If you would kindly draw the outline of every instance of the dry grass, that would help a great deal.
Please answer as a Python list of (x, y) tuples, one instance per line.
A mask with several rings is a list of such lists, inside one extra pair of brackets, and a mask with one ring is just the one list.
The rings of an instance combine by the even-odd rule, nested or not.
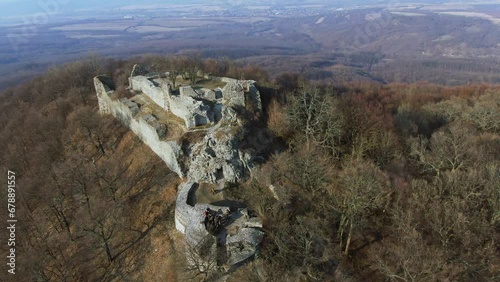
[(210, 80), (200, 80), (202, 81), (198, 81), (193, 87), (197, 87), (198, 86), (203, 88), (212, 89), (222, 88), (226, 86), (226, 84), (225, 82)]
[(218, 192), (214, 194), (212, 191), (217, 191), (219, 188), (217, 184), (215, 184), (201, 183), (195, 194), (196, 196), (196, 203), (199, 204), (210, 204), (215, 202), (222, 201), (224, 200), (223, 193)]
[(194, 144), (199, 142), (203, 139), (206, 134), (204, 131), (199, 131), (195, 132), (189, 132), (185, 133), (182, 137), (182, 141), (184, 141), (190, 144)]
[(142, 144), (132, 132), (128, 132), (124, 137), (117, 150), (129, 152), (125, 161), (131, 162), (126, 174), (133, 174), (145, 167), (152, 164), (154, 170), (164, 170), (168, 175), (168, 181), (162, 181), (154, 187), (146, 187), (141, 181), (133, 189), (133, 193), (141, 196), (134, 196), (134, 201), (130, 204), (131, 211), (128, 217), (129, 225), (144, 233), (148, 225), (154, 227), (144, 237), (131, 247), (129, 251), (123, 254), (123, 265), (120, 270), (136, 281), (178, 281), (178, 274), (177, 267), (179, 256), (182, 256), (182, 248), (178, 246), (182, 241), (182, 235), (175, 230), (173, 218), (175, 203), (177, 195), (177, 187), (181, 181), (176, 175), (168, 171), (163, 163), (146, 145)]

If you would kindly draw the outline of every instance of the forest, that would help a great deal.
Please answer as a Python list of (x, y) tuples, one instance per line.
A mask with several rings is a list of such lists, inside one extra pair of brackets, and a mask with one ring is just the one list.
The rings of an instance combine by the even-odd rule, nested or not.
[[(371, 82), (349, 82), (341, 85), (318, 81), (308, 81), (299, 74), (285, 73), (273, 78), (261, 68), (224, 59), (202, 59), (198, 56), (168, 57), (147, 55), (123, 61), (93, 56), (54, 68), (24, 84), (5, 91), (0, 102), (0, 145), (5, 149), (0, 158), (3, 183), (7, 183), (7, 170), (15, 171), (17, 176), (18, 256), (16, 281), (215, 281), (222, 276), (216, 269), (202, 271), (186, 266), (182, 238), (175, 230), (173, 218), (178, 177), (131, 132), (111, 117), (99, 115), (92, 77), (107, 73), (117, 84), (117, 92), (126, 95), (127, 78), (134, 63), (147, 64), (159, 71), (175, 68), (187, 72), (195, 70), (219, 76), (257, 80), (262, 97), (264, 115), (248, 118), (248, 126), (264, 127), (273, 138), (272, 148), (253, 178), (225, 187), (234, 200), (242, 201), (264, 221), (265, 236), (256, 259), (233, 272), (226, 281), (495, 281), (500, 279), (500, 86), (483, 84), (450, 87), (425, 83), (411, 84), (386, 84)], [(1, 189), (1, 199), (7, 199), (7, 189)], [(3, 207), (0, 213), (2, 220), (8, 217)]]

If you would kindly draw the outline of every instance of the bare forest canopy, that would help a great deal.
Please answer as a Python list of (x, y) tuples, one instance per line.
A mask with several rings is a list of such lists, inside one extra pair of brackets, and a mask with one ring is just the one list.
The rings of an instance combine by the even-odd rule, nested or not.
[[(365, 82), (338, 84), (309, 82), (300, 74), (286, 73), (272, 78), (260, 67), (246, 66), (230, 60), (205, 60), (188, 57), (159, 57), (147, 56), (127, 61), (92, 57), (50, 69), (42, 75), (3, 93), (0, 102), (0, 145), (4, 150), (0, 157), (1, 171), (14, 170), (18, 176), (18, 213), (19, 221), (17, 280), (55, 281), (183, 281), (197, 278), (216, 279), (217, 270), (195, 269), (186, 265), (181, 240), (173, 225), (173, 214), (178, 178), (136, 137), (111, 116), (99, 116), (92, 77), (107, 73), (116, 83), (116, 91), (126, 95), (127, 78), (134, 63), (142, 63), (162, 70), (197, 65), (203, 73), (258, 81), (265, 114), (254, 118), (253, 125), (265, 129), (273, 138), (274, 151), (248, 181), (227, 187), (234, 200), (242, 201), (264, 221), (265, 236), (258, 258), (233, 273), (227, 281), (290, 281), (295, 280), (348, 281), (494, 281), (499, 279), (500, 257), (498, 252), (500, 221), (500, 87), (486, 84), (451, 87), (423, 83), (411, 84), (384, 84)], [(1, 209), (1, 218), (6, 219), (6, 209)], [(6, 199), (6, 191), (2, 189), (1, 198)]]

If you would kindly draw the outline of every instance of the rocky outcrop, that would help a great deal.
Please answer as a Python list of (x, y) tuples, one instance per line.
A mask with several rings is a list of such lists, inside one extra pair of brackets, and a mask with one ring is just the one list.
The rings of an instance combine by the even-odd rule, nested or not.
[(222, 94), (223, 92), (223, 98), (225, 99), (228, 106), (235, 107), (239, 106), (241, 107), (245, 107), (245, 96), (244, 89), (241, 83), (239, 83), (236, 81), (229, 81), (223, 89)]
[(239, 229), (237, 233), (233, 235), (228, 235), (226, 240), (227, 252), (228, 262), (227, 260), (227, 265), (238, 265), (252, 258), (257, 253), (258, 249), (257, 247), (263, 239), (264, 233), (258, 229), (254, 228), (244, 228)]
[(200, 96), (203, 99), (214, 102), (222, 98), (222, 90), (219, 89), (215, 90), (208, 89), (204, 89), (204, 90)]
[(259, 112), (262, 112), (262, 105), (260, 93), (256, 86), (255, 87), (255, 82), (251, 81), (250, 83), (249, 81), (247, 87), (248, 91), (247, 91), (251, 102), (254, 109), (255, 110)]
[(226, 83), (226, 86), (222, 90), (223, 97), (226, 101), (228, 105), (235, 107), (245, 107), (247, 108), (251, 106), (255, 112), (262, 112), (262, 107), (260, 93), (256, 86), (255, 87), (256, 82), (252, 80), (238, 80), (230, 78), (219, 78), (221, 81)]
[(203, 225), (204, 212), (208, 207), (212, 210), (220, 212), (227, 209), (233, 209), (230, 215), (229, 224), (217, 236), (219, 247), (224, 247), (218, 252), (213, 252), (218, 256), (217, 261), (224, 260), (225, 264), (231, 267), (242, 263), (253, 257), (258, 251), (258, 247), (264, 235), (262, 231), (262, 223), (257, 217), (250, 217), (246, 208), (241, 208), (237, 209), (226, 206), (218, 206), (206, 204), (197, 204), (192, 201), (194, 190), (198, 188), (198, 184), (191, 182), (187, 182), (180, 185), (176, 204), (175, 217), (176, 229), (185, 234), (187, 243), (192, 247), (200, 246), (206, 238), (210, 236)]
[(195, 182), (214, 183), (222, 180), (235, 183), (245, 176), (245, 168), (244, 164), (241, 160), (240, 153), (237, 147), (237, 142), (232, 135), (225, 135), (218, 132), (206, 135), (202, 141), (194, 145), (191, 150), (190, 165), (188, 173), (188, 177)]

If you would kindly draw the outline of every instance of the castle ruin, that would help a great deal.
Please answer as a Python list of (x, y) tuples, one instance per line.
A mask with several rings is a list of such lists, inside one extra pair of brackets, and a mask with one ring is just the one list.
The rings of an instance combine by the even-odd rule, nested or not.
[[(205, 231), (201, 222), (203, 212), (207, 207), (216, 210), (232, 210), (228, 226), (214, 240), (218, 264), (228, 269), (241, 263), (254, 256), (263, 237), (262, 224), (258, 218), (249, 216), (248, 211), (244, 207), (225, 206), (215, 203), (198, 203), (194, 194), (199, 190), (201, 182), (223, 188), (226, 182), (236, 182), (250, 175), (254, 158), (259, 154), (258, 149), (241, 150), (238, 145), (238, 135), (242, 129), (240, 118), (237, 113), (241, 109), (249, 109), (258, 115), (262, 110), (260, 95), (254, 81), (212, 77), (203, 77), (197, 84), (181, 83), (177, 90), (173, 88), (173, 84), (163, 75), (150, 72), (147, 67), (137, 65), (133, 68), (129, 81), (129, 91), (133, 94), (131, 98), (117, 98), (113, 81), (105, 76), (98, 76), (94, 78), (100, 114), (111, 114), (129, 128), (167, 164), (168, 168), (186, 181), (179, 186), (176, 205), (175, 220), (176, 229), (186, 235), (186, 243), (193, 248), (203, 243), (210, 235)], [(185, 141), (190, 134), (196, 134), (201, 137), (186, 143)]]

